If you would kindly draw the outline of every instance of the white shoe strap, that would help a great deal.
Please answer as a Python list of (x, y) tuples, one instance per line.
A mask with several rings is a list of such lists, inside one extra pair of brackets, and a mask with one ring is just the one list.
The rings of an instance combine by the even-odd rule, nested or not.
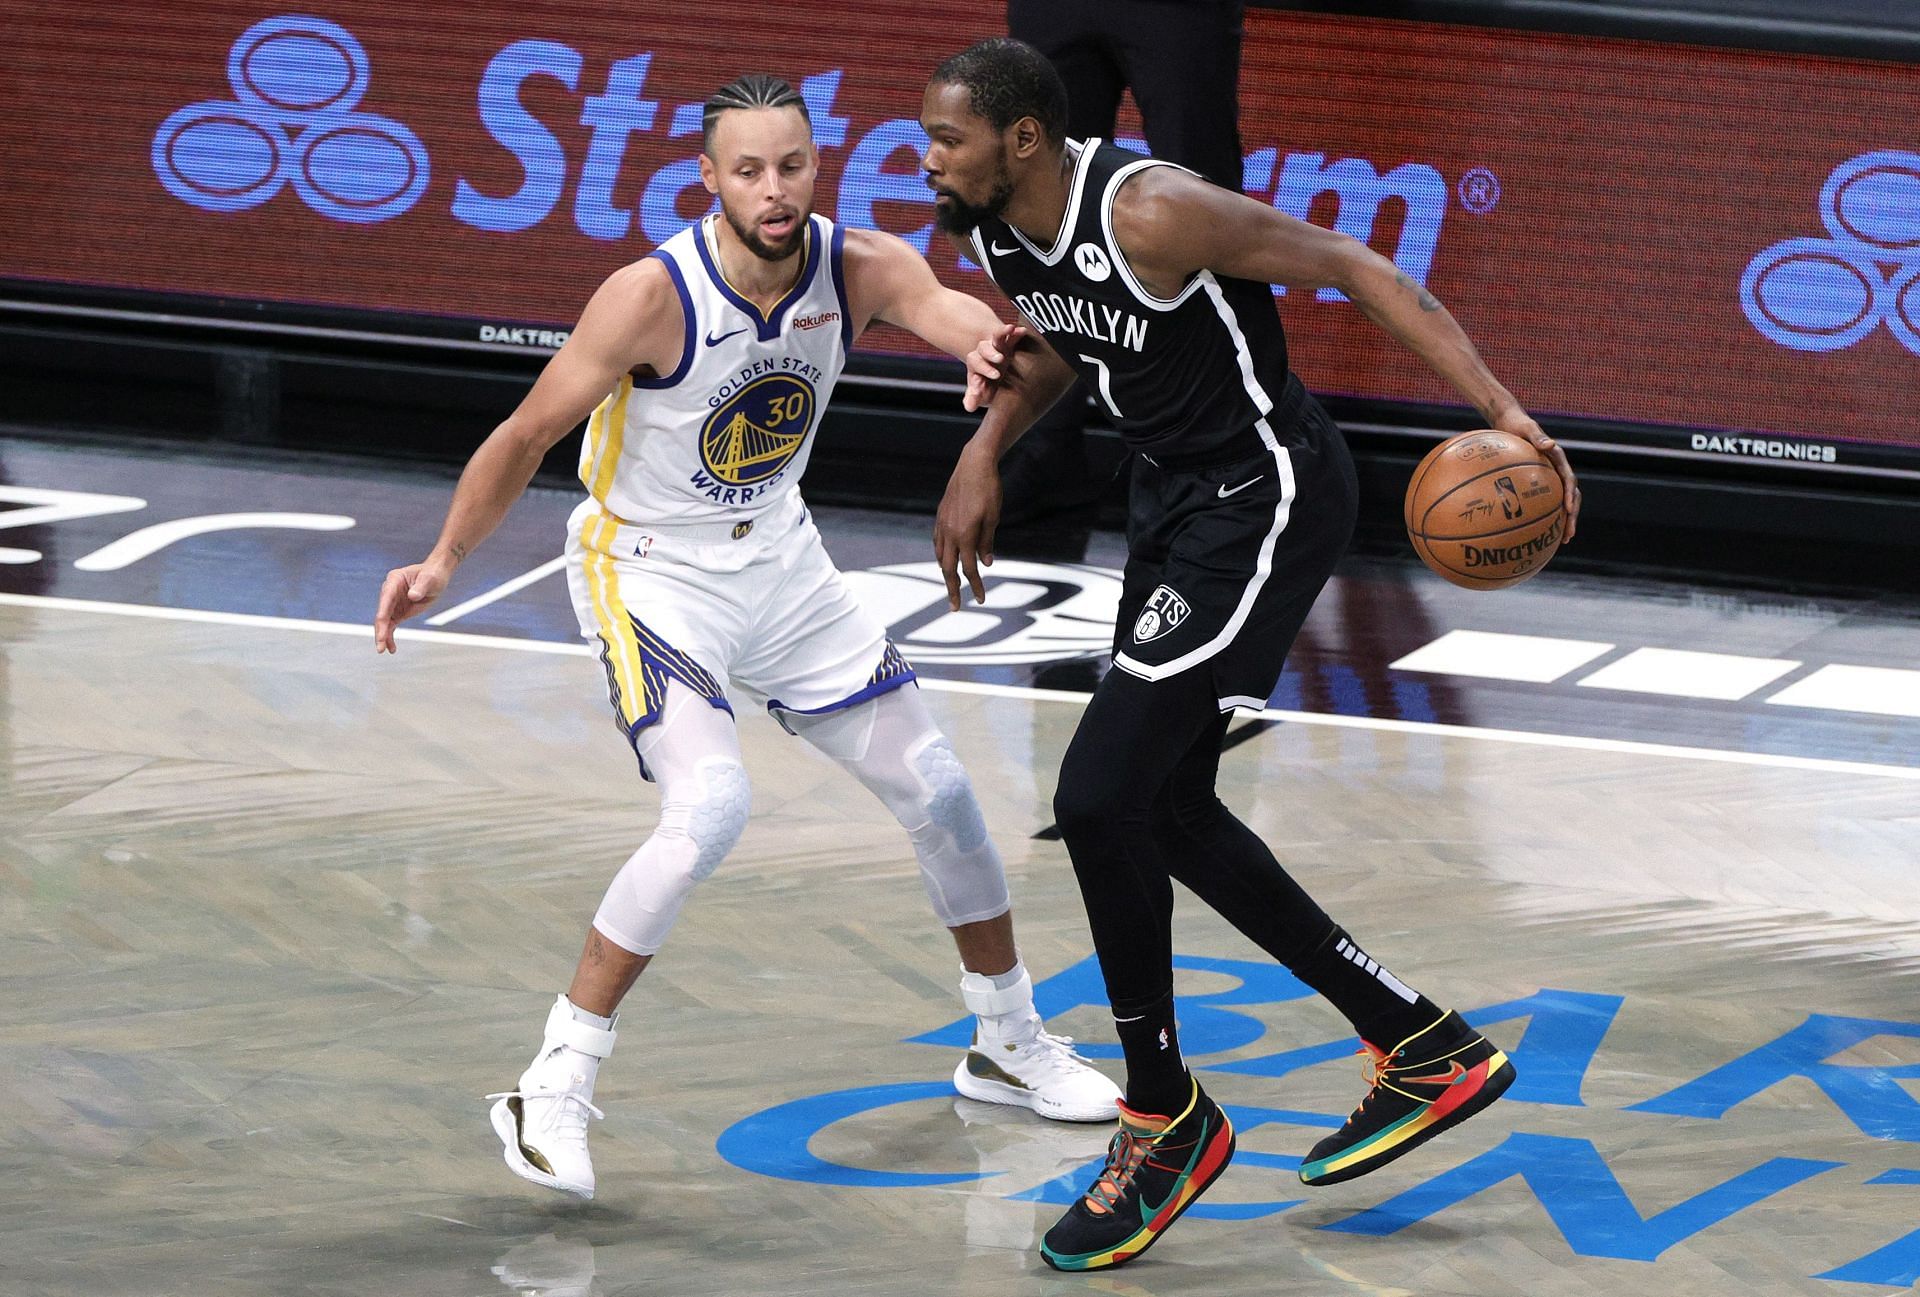
[(1030, 1007), (1032, 1000), (1032, 979), (1023, 965), (1018, 980), (1010, 986), (996, 989), (990, 976), (968, 971), (964, 973), (960, 985), (963, 1002), (969, 1011), (982, 1017), (998, 1017)]
[(618, 1034), (613, 1030), (594, 1027), (577, 1021), (566, 998), (561, 995), (550, 1011), (545, 1027), (545, 1037), (548, 1042), (562, 1044), (581, 1053), (602, 1059), (610, 1057)]

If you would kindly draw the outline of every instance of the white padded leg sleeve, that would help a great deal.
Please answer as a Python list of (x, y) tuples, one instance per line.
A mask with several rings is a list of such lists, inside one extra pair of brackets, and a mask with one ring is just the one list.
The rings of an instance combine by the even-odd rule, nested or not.
[(750, 808), (750, 787), (731, 718), (671, 680), (661, 720), (641, 732), (638, 747), (661, 792), (661, 813), (654, 832), (617, 873), (596, 914), (592, 925), (615, 944), (638, 955), (657, 953), (694, 884), (710, 875), (737, 842), (746, 825)]
[(944, 926), (955, 927), (997, 917), (1010, 908), (1003, 865), (989, 836), (970, 782), (949, 740), (936, 727), (916, 687), (907, 685), (847, 711), (820, 717), (789, 717), (795, 732), (841, 764), (882, 801), (910, 835), (932, 907)]

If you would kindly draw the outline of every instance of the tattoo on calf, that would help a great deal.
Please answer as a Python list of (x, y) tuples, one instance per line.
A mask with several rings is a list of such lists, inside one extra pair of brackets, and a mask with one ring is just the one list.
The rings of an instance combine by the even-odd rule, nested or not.
[(606, 953), (604, 943), (599, 933), (595, 930), (590, 932), (586, 955), (589, 961), (596, 966), (604, 964), (606, 957)]
[(1402, 271), (1396, 274), (1396, 284), (1415, 294), (1422, 311), (1431, 312), (1440, 309), (1441, 302), (1422, 285), (1413, 280)]

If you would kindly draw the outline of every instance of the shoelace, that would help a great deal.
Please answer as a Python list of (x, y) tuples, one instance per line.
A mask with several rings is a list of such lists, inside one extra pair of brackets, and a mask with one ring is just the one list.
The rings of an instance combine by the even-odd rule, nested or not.
[(1091, 1066), (1090, 1061), (1073, 1049), (1074, 1037), (1051, 1034), (1042, 1029), (1029, 1044), (1032, 1056), (1058, 1069)]
[(584, 1136), (589, 1114), (594, 1118), (604, 1120), (604, 1112), (578, 1094), (567, 1091), (536, 1092), (529, 1094), (517, 1091), (488, 1094), (486, 1099), (519, 1098), (524, 1102), (528, 1099), (552, 1099), (560, 1101), (555, 1117), (555, 1129), (562, 1134), (579, 1134)]
[[(1427, 1102), (1424, 1098), (1393, 1084), (1389, 1074), (1412, 1067), (1428, 1067), (1429, 1063), (1395, 1065), (1401, 1056), (1400, 1052), (1387, 1053), (1363, 1041), (1356, 1054), (1364, 1055), (1363, 1073), (1368, 1084), (1368, 1092), (1350, 1116), (1349, 1121), (1360, 1115), (1379, 1089), (1384, 1088), (1416, 1102)], [(1421, 1081), (1425, 1077), (1413, 1077), (1413, 1081)], [(1453, 1057), (1450, 1053), (1437, 1062)], [(1460, 1052), (1457, 1047), (1453, 1054)]]
[(1363, 1072), (1368, 1088), (1360, 1103), (1350, 1114), (1348, 1120), (1350, 1122), (1361, 1115), (1399, 1055), (1397, 1051), (1390, 1054), (1363, 1041), (1355, 1053), (1364, 1057)]
[(1102, 1173), (1086, 1193), (1085, 1197), (1091, 1209), (1097, 1212), (1110, 1213), (1114, 1211), (1152, 1149), (1153, 1137), (1133, 1134), (1122, 1125), (1110, 1143), (1107, 1161)]

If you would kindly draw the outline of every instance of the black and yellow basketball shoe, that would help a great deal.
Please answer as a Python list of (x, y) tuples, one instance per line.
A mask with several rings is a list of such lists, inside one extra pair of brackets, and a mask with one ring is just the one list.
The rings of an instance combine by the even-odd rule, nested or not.
[(1378, 1169), (1490, 1105), (1514, 1082), (1516, 1069), (1500, 1050), (1464, 1022), (1457, 1013), (1450, 1012), (1435, 1023), (1403, 1041), (1390, 1052), (1362, 1041), (1369, 1092), (1339, 1131), (1317, 1143), (1301, 1166), (1300, 1179), (1311, 1186), (1348, 1181)]
[(1046, 1234), (1040, 1249), (1044, 1260), (1055, 1269), (1067, 1271), (1106, 1269), (1125, 1263), (1146, 1250), (1197, 1199), (1229, 1163), (1236, 1145), (1232, 1125), (1218, 1106), (1193, 1081), (1190, 1102), (1175, 1118), (1138, 1113), (1121, 1104), (1119, 1128), (1110, 1144), (1105, 1168), (1089, 1189)]

